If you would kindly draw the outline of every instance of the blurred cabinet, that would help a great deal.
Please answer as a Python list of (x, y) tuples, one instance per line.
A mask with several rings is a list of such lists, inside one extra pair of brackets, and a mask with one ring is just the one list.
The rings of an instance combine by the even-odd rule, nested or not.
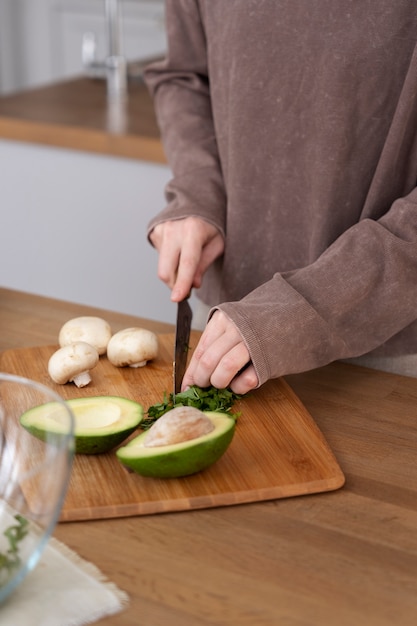
[(175, 322), (176, 307), (170, 301), (168, 288), (157, 277), (157, 253), (147, 241), (146, 231), (148, 222), (165, 204), (163, 189), (171, 174), (166, 166), (127, 159), (9, 141), (0, 140), (0, 162), (2, 166), (0, 248), (0, 285), (6, 287), (171, 323)]
[[(88, 31), (96, 33), (98, 58), (104, 58), (107, 53), (107, 30), (105, 20), (105, 0), (0, 0), (0, 93), (4, 94), (30, 87), (34, 87), (54, 81), (79, 75), (84, 73), (81, 56), (83, 34)], [(120, 0), (122, 16), (124, 54), (130, 62), (156, 55), (162, 55), (166, 48), (164, 21), (164, 0)]]

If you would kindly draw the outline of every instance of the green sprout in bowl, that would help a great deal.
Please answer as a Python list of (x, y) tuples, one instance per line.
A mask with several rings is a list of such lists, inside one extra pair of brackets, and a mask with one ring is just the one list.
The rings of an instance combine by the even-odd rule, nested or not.
[(0, 552), (0, 587), (5, 585), (9, 580), (13, 574), (21, 565), (21, 560), (19, 554), (19, 543), (25, 538), (29, 531), (28, 527), (29, 521), (17, 513), (14, 517), (18, 523), (8, 527), (3, 534), (7, 538), (9, 547), (5, 552)]

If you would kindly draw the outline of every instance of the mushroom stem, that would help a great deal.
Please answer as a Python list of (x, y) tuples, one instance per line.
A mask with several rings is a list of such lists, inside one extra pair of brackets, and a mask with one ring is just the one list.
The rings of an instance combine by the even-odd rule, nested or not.
[(91, 382), (91, 377), (88, 371), (84, 371), (74, 376), (70, 381), (71, 382), (72, 382), (79, 388), (86, 386)]

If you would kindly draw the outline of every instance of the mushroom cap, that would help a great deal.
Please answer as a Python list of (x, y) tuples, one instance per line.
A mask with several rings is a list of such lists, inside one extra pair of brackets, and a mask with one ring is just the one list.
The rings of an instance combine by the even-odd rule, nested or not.
[(128, 366), (135, 367), (145, 365), (147, 361), (154, 359), (158, 354), (158, 348), (159, 348), (157, 335), (151, 331), (146, 329), (136, 327), (132, 327), (120, 331), (114, 334), (110, 340), (107, 347), (107, 357), (112, 364), (118, 367), (123, 367)]
[(91, 316), (82, 316), (68, 320), (61, 328), (58, 339), (60, 347), (66, 346), (76, 342), (82, 341), (87, 343), (96, 348), (100, 356), (106, 353), (107, 345), (112, 335), (111, 327), (107, 321), (99, 317)]
[(96, 366), (99, 360), (99, 355), (96, 348), (85, 342), (79, 341), (58, 349), (50, 358), (48, 364), (48, 372), (52, 380), (58, 384), (64, 384), (70, 382), (80, 374), (87, 372)]

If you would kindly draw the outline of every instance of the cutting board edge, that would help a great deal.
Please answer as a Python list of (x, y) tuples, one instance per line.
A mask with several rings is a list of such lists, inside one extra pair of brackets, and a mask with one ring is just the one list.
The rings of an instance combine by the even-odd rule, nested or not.
[(305, 490), (301, 492), (296, 484), (278, 487), (259, 489), (256, 493), (252, 490), (236, 493), (225, 493), (213, 498), (209, 496), (205, 497), (199, 496), (181, 499), (140, 503), (134, 503), (96, 507), (94, 515), (89, 508), (74, 509), (67, 511), (63, 510), (58, 523), (63, 523), (93, 520), (100, 514), (99, 519), (112, 519), (143, 516), (153, 514), (162, 514), (216, 508), (254, 503), (273, 501), (294, 497), (299, 497), (317, 494), (323, 494), (338, 490), (344, 486), (346, 479), (341, 470), (332, 477), (321, 480), (315, 480), (304, 484)]

